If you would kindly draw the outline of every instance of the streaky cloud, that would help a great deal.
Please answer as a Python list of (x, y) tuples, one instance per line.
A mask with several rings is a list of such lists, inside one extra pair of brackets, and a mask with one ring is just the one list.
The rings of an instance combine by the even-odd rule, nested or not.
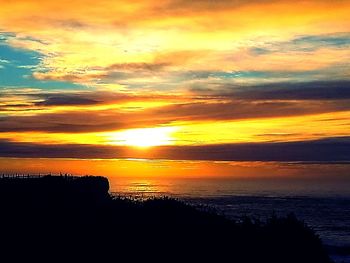
[(186, 146), (166, 146), (154, 147), (148, 151), (144, 151), (121, 146), (108, 146), (86, 145), (73, 144), (63, 145), (47, 145), (31, 143), (17, 143), (5, 140), (0, 140), (0, 157), (48, 158), (79, 158), (83, 159), (96, 158), (106, 159), (115, 158), (135, 158), (158, 159), (181, 160), (201, 160), (224, 161), (268, 161), (291, 162), (317, 162), (321, 163), (336, 162), (346, 162), (350, 161), (350, 137), (335, 137), (318, 140), (308, 141), (286, 142), (248, 143), (243, 143), (216, 145)]
[(76, 96), (51, 96), (53, 97), (49, 97), (45, 100), (41, 102), (36, 103), (37, 106), (51, 106), (74, 105), (92, 105), (97, 104), (100, 102), (99, 101), (87, 98), (84, 98)]
[(289, 41), (279, 42), (269, 42), (259, 46), (250, 49), (251, 52), (256, 55), (260, 55), (274, 53), (302, 52), (311, 52), (323, 48), (338, 48), (336, 49), (349, 48), (350, 46), (350, 32), (343, 32), (339, 33), (316, 35), (306, 35), (295, 38)]
[(321, 81), (299, 82), (282, 82), (254, 85), (247, 85), (227, 84), (215, 89), (209, 89), (195, 88), (191, 89), (192, 92), (202, 94), (207, 94), (215, 96), (244, 100), (289, 100), (345, 100), (350, 99), (350, 80), (342, 80)]

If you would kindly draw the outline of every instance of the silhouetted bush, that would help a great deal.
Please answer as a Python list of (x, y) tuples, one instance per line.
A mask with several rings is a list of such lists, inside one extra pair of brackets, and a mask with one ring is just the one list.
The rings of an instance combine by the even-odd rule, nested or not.
[(34, 260), (43, 260), (50, 262), (54, 259), (63, 262), (83, 262), (97, 258), (95, 262), (130, 262), (136, 260), (155, 262), (240, 262), (298, 263), (302, 262), (315, 263), (326, 263), (330, 262), (320, 240), (311, 229), (293, 215), (281, 218), (273, 215), (266, 223), (248, 217), (236, 222), (230, 220), (213, 212), (195, 208), (180, 201), (165, 197), (139, 201), (121, 197), (111, 197), (108, 193), (108, 179), (101, 177), (84, 177), (80, 178), (47, 176), (42, 178), (30, 179), (0, 179), (0, 220), (1, 256), (10, 253), (13, 262), (20, 259), (30, 263)]

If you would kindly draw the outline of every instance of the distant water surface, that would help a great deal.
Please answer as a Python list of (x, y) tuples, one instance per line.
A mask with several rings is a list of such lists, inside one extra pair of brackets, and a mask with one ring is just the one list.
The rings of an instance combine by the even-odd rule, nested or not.
[(117, 192), (125, 194), (151, 196), (168, 195), (182, 197), (215, 197), (238, 196), (259, 196), (282, 197), (292, 196), (315, 197), (339, 197), (350, 198), (350, 180), (338, 180), (334, 181), (330, 180), (304, 179), (241, 179), (219, 178), (155, 178), (123, 178), (109, 177), (110, 182), (111, 192)]

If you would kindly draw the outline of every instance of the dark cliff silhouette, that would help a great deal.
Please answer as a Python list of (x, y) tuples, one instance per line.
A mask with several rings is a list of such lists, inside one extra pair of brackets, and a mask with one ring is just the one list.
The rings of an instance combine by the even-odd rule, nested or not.
[(184, 203), (170, 198), (156, 198), (143, 201), (138, 201), (110, 196), (108, 192), (109, 186), (107, 178), (98, 177), (44, 176), (39, 178), (0, 178), (0, 240), (0, 256), (10, 256), (13, 262), (19, 261), (26, 262), (38, 261), (83, 262), (94, 260), (96, 262), (131, 262), (137, 260), (156, 262), (243, 262), (326, 263), (330, 262), (320, 240), (311, 229), (291, 215), (284, 218), (273, 216), (266, 222), (245, 218), (238, 222), (231, 221), (213, 212), (195, 208)]

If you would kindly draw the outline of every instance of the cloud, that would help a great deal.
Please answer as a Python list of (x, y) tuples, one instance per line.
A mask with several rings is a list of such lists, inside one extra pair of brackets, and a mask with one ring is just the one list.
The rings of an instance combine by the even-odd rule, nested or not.
[(116, 130), (124, 128), (132, 128), (159, 124), (167, 121), (149, 113), (148, 108), (175, 103), (179, 98), (163, 94), (151, 94), (147, 95), (106, 91), (79, 91), (62, 93), (55, 91), (49, 92), (35, 91), (20, 92), (20, 90), (7, 90), (0, 95), (0, 115), (0, 132), (24, 132), (28, 131), (33, 132), (62, 132), (66, 133), (97, 132)]
[(0, 133), (5, 132), (37, 132), (72, 133), (82, 133), (97, 132), (112, 131), (122, 129), (150, 126), (161, 124), (164, 121), (158, 117), (154, 116), (147, 119), (144, 118), (144, 114), (130, 113), (125, 113), (114, 110), (101, 110), (97, 111), (93, 110), (76, 110), (57, 113), (45, 113), (32, 116), (12, 116), (0, 118)]
[[(0, 133), (11, 133), (22, 132), (24, 136), (31, 138), (31, 134), (26, 134), (26, 132), (32, 132), (65, 133), (67, 134), (115, 131), (122, 129), (126, 129), (152, 127), (156, 127), (160, 125), (175, 125), (180, 122), (183, 125), (191, 125), (194, 123), (205, 123), (213, 121), (217, 122), (220, 121), (227, 122), (227, 127), (218, 134), (210, 132), (212, 137), (218, 139), (224, 134), (229, 133), (229, 129), (238, 128), (240, 124), (229, 123), (233, 121), (240, 121), (249, 120), (260, 123), (260, 128), (256, 127), (254, 123), (250, 124), (250, 130), (249, 135), (253, 129), (257, 135), (269, 128), (269, 120), (263, 118), (280, 118), (281, 125), (274, 124), (275, 127), (284, 132), (287, 128), (284, 126), (290, 121), (285, 117), (302, 116), (331, 112), (332, 116), (336, 115), (335, 111), (340, 111), (349, 110), (349, 100), (342, 103), (337, 103), (321, 104), (317, 102), (313, 103), (272, 102), (252, 103), (234, 101), (229, 103), (200, 103), (176, 104), (172, 106), (160, 106), (147, 109), (140, 109), (129, 108), (123, 109), (102, 109), (92, 110), (87, 108), (83, 110), (79, 104), (77, 109), (68, 111), (45, 113), (40, 113), (40, 108), (28, 115), (25, 114), (29, 111), (21, 105), (15, 116), (0, 117)], [(335, 120), (335, 122), (327, 122), (327, 120), (312, 120), (305, 117), (305, 121), (310, 121), (308, 134), (312, 131), (317, 131), (316, 125), (333, 125), (333, 129), (325, 131), (328, 134), (342, 132), (347, 127), (343, 120)], [(210, 131), (200, 128), (198, 132), (207, 135)], [(197, 137), (191, 136), (191, 141)], [(199, 141), (202, 140), (197, 136)], [(281, 118), (285, 118), (284, 122)], [(299, 130), (303, 130), (300, 126)], [(243, 134), (239, 136), (247, 136)], [(263, 125), (264, 122), (268, 124)], [(342, 129), (339, 128), (343, 125)]]
[(8, 60), (4, 59), (0, 59), (0, 64), (8, 64), (11, 62)]
[(243, 86), (239, 85), (218, 85), (213, 89), (192, 88), (190, 94), (181, 94), (156, 93), (143, 95), (139, 93), (124, 93), (108, 91), (79, 91), (62, 93), (56, 92), (31, 91), (23, 92), (7, 90), (0, 95), (0, 111), (3, 115), (0, 119), (0, 133), (9, 132), (27, 132), (31, 131), (75, 133), (112, 131), (122, 129), (152, 127), (159, 125), (169, 125), (180, 122), (190, 124), (194, 122), (250, 120), (268, 118), (278, 118), (350, 111), (350, 81), (328, 81), (326, 82), (289, 83), (279, 83), (264, 85)]
[(192, 92), (201, 94), (210, 94), (214, 96), (230, 98), (239, 100), (252, 101), (262, 101), (281, 100), (285, 101), (318, 100), (322, 101), (327, 100), (350, 100), (350, 80), (335, 80), (333, 81), (292, 82), (288, 82), (272, 83), (256, 85), (235, 85), (229, 84), (220, 86), (212, 90), (208, 89), (194, 88), (191, 89)]
[(342, 111), (349, 110), (349, 101), (345, 101), (342, 103), (323, 103), (315, 102), (311, 103), (295, 102), (248, 102), (237, 100), (238, 101), (232, 100), (230, 102), (220, 103), (190, 103), (179, 105), (172, 105), (153, 110), (153, 114), (152, 115), (172, 121), (205, 121), (254, 119), (261, 118), (285, 117), (292, 116), (296, 116), (329, 112)]
[(322, 163), (333, 162), (346, 162), (350, 161), (350, 137), (340, 137), (320, 140), (277, 143), (248, 143), (217, 145), (187, 146), (165, 146), (155, 147), (146, 151), (142, 151), (126, 147), (114, 146), (78, 145), (79, 144), (65, 145), (44, 145), (29, 143), (16, 143), (4, 140), (0, 141), (0, 157), (48, 158), (102, 158), (140, 158), (159, 159), (182, 160), (202, 160), (225, 161), (270, 161), (293, 162), (318, 162)]
[[(188, 122), (219, 121), (226, 120), (226, 121), (281, 117), (294, 116), (349, 110), (349, 100), (342, 103), (327, 103), (321, 104), (317, 102), (311, 103), (285, 102), (269, 102), (255, 103), (237, 101), (233, 101), (228, 103), (194, 103), (176, 104), (168, 106), (163, 106), (137, 111), (132, 111), (114, 110), (108, 109), (104, 110), (78, 109), (60, 112), (44, 113), (37, 112), (37, 115), (27, 116), (9, 116), (0, 118), (0, 132), (19, 132), (32, 131), (73, 133), (80, 132), (100, 132), (118, 130), (118, 129), (152, 127), (159, 125), (171, 124), (173, 122)], [(68, 101), (56, 100), (40, 105), (63, 105), (84, 105), (88, 101), (73, 102), (68, 104)], [(23, 107), (21, 104), (18, 115)]]
[[(300, 6), (285, 0), (279, 1), (193, 1), (169, 0), (162, 2), (147, 0), (133, 2), (105, 0), (99, 2), (98, 8), (93, 0), (60, 1), (58, 4), (52, 1), (16, 0), (14, 1), (2, 1), (2, 7), (0, 11), (0, 22), (4, 31), (14, 33), (2, 38), (7, 45), (40, 53), (41, 60), (33, 75), (40, 80), (51, 80), (71, 82), (93, 86), (123, 82), (124, 86), (131, 89), (138, 85), (134, 82), (151, 83), (154, 90), (162, 90), (166, 84), (168, 89), (177, 89), (176, 79), (170, 77), (180, 71), (256, 71), (313, 70), (345, 64), (349, 61), (349, 51), (343, 48), (346, 44), (347, 30), (350, 26), (348, 16), (349, 3), (345, 1), (300, 1)], [(288, 52), (274, 51), (274, 43), (289, 46)], [(292, 46), (306, 46), (308, 51), (299, 53)], [(265, 54), (251, 54), (254, 48), (265, 50)], [(190, 58), (186, 58), (186, 54), (196, 54)], [(158, 82), (151, 82), (155, 77)], [(136, 80), (135, 76), (142, 76)]]
[(158, 74), (165, 69), (171, 65), (169, 62), (165, 63), (166, 62), (143, 63), (122, 63), (112, 64), (105, 67), (101, 67), (97, 66), (91, 68), (87, 68), (83, 70), (79, 70), (75, 72), (68, 74), (64, 72), (34, 72), (33, 75), (36, 79), (40, 80), (53, 81), (66, 81), (80, 83), (86, 83), (90, 82), (95, 84), (101, 81), (115, 82), (116, 81), (126, 81), (142, 77), (148, 78), (154, 74)]
[(95, 90), (72, 90), (63, 92), (58, 90), (53, 90), (49, 91), (37, 89), (16, 88), (0, 88), (1, 91), (0, 96), (0, 100), (3, 104), (0, 106), (12, 106), (14, 111), (16, 106), (39, 106), (44, 110), (49, 107), (54, 108), (54, 106), (93, 106), (98, 105), (102, 106), (113, 105), (117, 106), (123, 103), (134, 102), (147, 102), (156, 100), (161, 101), (168, 100), (172, 100), (174, 97), (164, 94), (141, 94), (102, 90), (97, 91)]
[(115, 118), (117, 114), (110, 114), (105, 117), (97, 118), (98, 114), (85, 113), (81, 112), (79, 113), (46, 114), (37, 116), (24, 116), (4, 118), (0, 118), (1, 128), (1, 132), (31, 132), (66, 133), (85, 133), (102, 131), (119, 130), (117, 129), (132, 127), (133, 124), (129, 124), (125, 121), (119, 121), (118, 118)]
[(164, 155), (167, 159), (204, 160), (238, 161), (317, 161), (321, 162), (338, 161), (350, 161), (350, 139), (346, 137), (344, 138), (335, 138), (311, 141), (288, 142), (278, 143), (246, 143), (238, 144), (216, 145), (198, 146), (158, 148), (161, 150), (154, 154), (153, 158), (157, 158)]
[(45, 100), (41, 102), (36, 103), (37, 106), (54, 106), (73, 105), (91, 105), (98, 104), (99, 102), (95, 100), (76, 96), (71, 96), (67, 95), (69, 96), (55, 96), (49, 97)]
[(322, 48), (326, 48), (347, 49), (350, 47), (350, 35), (349, 31), (344, 33), (338, 33), (318, 35), (308, 35), (295, 38), (289, 41), (283, 42), (275, 42), (265, 43), (259, 47), (250, 48), (253, 54), (260, 55), (272, 53), (277, 53), (302, 52), (310, 52), (315, 51)]
[(133, 70), (131, 71), (137, 70), (156, 71), (164, 69), (166, 67), (171, 65), (172, 64), (168, 63), (162, 62), (164, 63), (123, 63), (113, 64), (105, 68), (105, 70), (109, 71), (116, 70), (124, 70), (128, 71)]

